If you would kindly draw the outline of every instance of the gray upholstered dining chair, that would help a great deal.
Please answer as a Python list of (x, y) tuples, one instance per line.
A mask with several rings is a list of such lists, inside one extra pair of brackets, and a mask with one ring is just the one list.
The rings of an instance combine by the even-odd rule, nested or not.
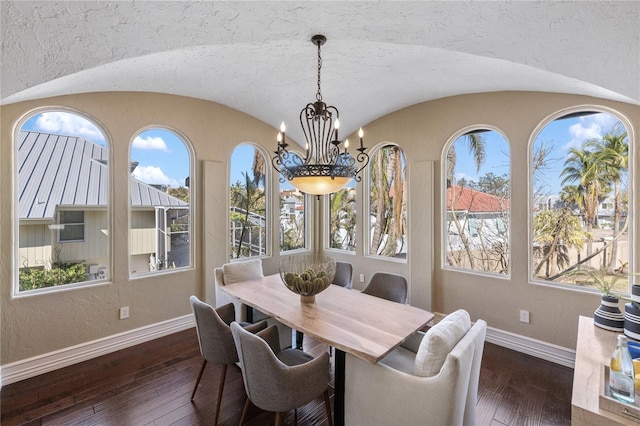
[[(329, 356), (326, 352), (316, 358), (298, 349), (279, 349), (278, 327), (271, 326), (255, 335), (245, 330), (237, 323), (232, 323), (231, 328), (241, 366), (244, 385), (248, 397), (241, 416), (240, 425), (244, 422), (250, 402), (263, 410), (275, 412), (275, 425), (280, 426), (282, 419), (282, 413), (305, 405), (321, 395), (324, 395), (326, 412), (330, 426), (332, 421), (328, 388), (329, 374)], [(297, 424), (297, 409), (294, 417)]]
[(361, 292), (363, 293), (396, 302), (406, 304), (408, 300), (408, 287), (406, 278), (402, 276), (394, 274), (382, 272), (376, 272), (371, 278), (366, 288)]
[[(195, 296), (190, 296), (190, 302), (195, 318), (197, 334), (203, 361), (200, 371), (190, 399), (193, 401), (205, 368), (208, 362), (222, 367), (214, 424), (217, 424), (228, 365), (233, 364), (239, 361), (235, 345), (229, 324), (235, 321), (235, 312), (234, 305), (230, 303), (215, 309), (210, 305), (201, 301)], [(268, 326), (265, 320), (254, 324), (242, 323), (241, 327), (253, 333), (264, 329)]]
[(353, 268), (351, 263), (345, 262), (336, 261), (336, 269), (334, 277), (332, 284), (351, 289), (352, 287)]

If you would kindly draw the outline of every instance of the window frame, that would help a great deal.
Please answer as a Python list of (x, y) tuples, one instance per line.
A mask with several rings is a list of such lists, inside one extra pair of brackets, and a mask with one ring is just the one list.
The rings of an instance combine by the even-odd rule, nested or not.
[[(229, 262), (234, 262), (252, 259), (262, 259), (272, 257), (274, 236), (273, 235), (273, 210), (279, 202), (277, 203), (271, 201), (272, 195), (272, 173), (270, 165), (271, 163), (270, 158), (267, 152), (263, 147), (256, 143), (248, 141), (236, 143), (232, 148), (228, 157), (228, 170), (227, 175), (228, 181), (228, 185), (226, 189), (226, 197), (228, 204), (227, 220), (228, 222), (226, 244), (229, 250), (228, 255)], [(229, 240), (231, 228), (229, 227), (231, 223), (231, 198), (230, 189), (234, 182), (231, 181), (232, 157), (236, 149), (243, 145), (247, 145), (260, 152), (264, 159), (265, 163), (264, 188), (265, 196), (265, 224), (264, 229), (265, 235), (264, 250), (264, 254), (253, 256), (248, 256), (234, 257), (233, 252), (230, 248), (231, 241)], [(278, 238), (278, 247), (280, 246), (279, 237)]]
[[(636, 219), (628, 222), (629, 250), (628, 275), (638, 272), (635, 261), (637, 254), (633, 247), (639, 242), (635, 241), (636, 229), (640, 224), (637, 223), (637, 212), (635, 206), (636, 193), (640, 188), (637, 177), (640, 172), (634, 167), (638, 162), (634, 163), (637, 148), (636, 137), (632, 123), (624, 114), (616, 110), (602, 105), (590, 104), (580, 104), (561, 109), (549, 114), (537, 123), (530, 135), (527, 147), (527, 187), (528, 191), (527, 208), (527, 280), (529, 284), (549, 287), (582, 293), (601, 294), (599, 290), (591, 288), (533, 278), (533, 219), (534, 195), (532, 161), (534, 145), (538, 136), (543, 129), (554, 121), (570, 115), (585, 112), (604, 113), (613, 116), (624, 126), (627, 133), (629, 154), (630, 159), (628, 173), (629, 186), (628, 193), (628, 217)], [(634, 281), (630, 276), (628, 282), (628, 291), (627, 295), (631, 295), (631, 287)]]
[[(148, 131), (157, 130), (165, 131), (171, 133), (183, 143), (189, 158), (189, 172), (187, 178), (190, 186), (185, 185), (189, 191), (189, 201), (188, 205), (189, 213), (188, 217), (189, 223), (189, 229), (188, 238), (190, 242), (189, 247), (189, 265), (172, 268), (167, 268), (150, 271), (132, 273), (131, 260), (131, 247), (132, 213), (139, 210), (132, 207), (131, 202), (130, 185), (127, 186), (128, 223), (127, 242), (128, 276), (130, 280), (143, 279), (162, 275), (179, 273), (192, 270), (196, 268), (196, 248), (197, 244), (193, 244), (194, 239), (193, 236), (197, 234), (195, 218), (195, 207), (197, 203), (197, 184), (198, 180), (197, 171), (195, 165), (195, 152), (192, 144), (189, 138), (181, 131), (175, 128), (164, 125), (149, 125), (140, 129), (134, 133), (130, 140), (128, 150), (128, 161), (130, 165), (133, 161), (131, 154), (135, 138)], [(180, 210), (174, 207), (163, 208), (166, 215), (169, 210)], [(154, 218), (157, 213), (158, 207), (154, 207)]]
[(366, 168), (362, 187), (366, 189), (362, 196), (364, 201), (363, 206), (364, 213), (362, 217), (363, 227), (363, 235), (366, 242), (366, 247), (363, 247), (363, 252), (365, 257), (394, 262), (403, 264), (407, 264), (410, 254), (410, 218), (409, 199), (405, 200), (406, 227), (404, 235), (406, 246), (406, 255), (404, 258), (393, 256), (387, 256), (371, 252), (371, 242), (373, 235), (371, 228), (371, 184), (372, 186), (371, 171), (372, 161), (374, 157), (379, 151), (388, 147), (398, 147), (405, 163), (403, 172), (404, 178), (404, 185), (406, 185), (405, 193), (410, 195), (410, 183), (408, 178), (409, 170), (409, 163), (406, 157), (404, 150), (401, 145), (391, 141), (387, 141), (376, 144), (370, 151), (370, 161)]
[[(443, 147), (440, 160), (441, 164), (440, 191), (440, 218), (441, 222), (440, 233), (441, 244), (440, 245), (441, 254), (440, 267), (444, 270), (483, 276), (490, 278), (508, 280), (512, 279), (513, 265), (513, 237), (512, 194), (513, 170), (512, 152), (513, 150), (510, 142), (505, 132), (495, 126), (484, 124), (474, 124), (462, 128), (452, 134), (447, 140)], [(460, 137), (481, 130), (495, 132), (501, 136), (509, 149), (509, 164), (508, 168), (509, 182), (509, 209), (508, 209), (510, 225), (506, 237), (509, 241), (508, 266), (508, 271), (504, 273), (476, 270), (447, 264), (448, 245), (449, 235), (449, 221), (447, 207), (448, 202), (447, 197), (448, 163), (447, 159), (449, 151)], [(500, 220), (503, 224), (504, 219)]]
[[(304, 246), (289, 250), (282, 250), (282, 240), (279, 236), (278, 251), (282, 257), (283, 256), (310, 251), (311, 232), (312, 216), (313, 215), (312, 208), (312, 195), (302, 192), (303, 196), (303, 204), (304, 208), (303, 223), (304, 228), (303, 232)], [(278, 235), (280, 235), (280, 229), (282, 217), (282, 209), (280, 203), (280, 195), (283, 183), (287, 182), (286, 178), (279, 173), (277, 173), (278, 201)], [(290, 151), (290, 154), (296, 154), (300, 159), (304, 158), (302, 152), (296, 150)]]
[[(58, 219), (57, 236), (57, 243), (64, 243), (85, 242), (85, 215), (83, 210), (61, 210), (57, 212)], [(82, 227), (82, 238), (66, 239), (62, 238), (63, 231), (67, 230), (67, 226), (74, 227)], [(62, 217), (64, 213), (82, 213), (82, 218), (81, 222), (63, 222)]]
[[(114, 156), (112, 138), (106, 127), (97, 118), (86, 112), (65, 106), (57, 105), (52, 105), (35, 108), (26, 112), (15, 122), (12, 133), (12, 161), (14, 166), (12, 173), (12, 189), (16, 202), (11, 211), (11, 220), (12, 226), (11, 235), (13, 248), (12, 253), (12, 284), (11, 299), (17, 299), (45, 295), (110, 284), (112, 280), (113, 260), (113, 240), (112, 236), (113, 222), (113, 196), (112, 167), (108, 166), (113, 163)], [(75, 115), (91, 123), (104, 137), (104, 146), (107, 151), (107, 165), (106, 169), (107, 193), (106, 221), (108, 240), (106, 247), (106, 264), (104, 268), (106, 272), (106, 278), (102, 279), (88, 280), (60, 285), (20, 291), (20, 267), (19, 242), (20, 236), (19, 199), (18, 150), (19, 135), (27, 121), (37, 116), (45, 113), (65, 113)], [(55, 233), (55, 242), (64, 244), (85, 241), (59, 241), (57, 223), (50, 224), (49, 229)], [(56, 211), (55, 222), (58, 222), (58, 215)], [(90, 142), (87, 138), (81, 138)], [(54, 242), (53, 234), (51, 242)]]

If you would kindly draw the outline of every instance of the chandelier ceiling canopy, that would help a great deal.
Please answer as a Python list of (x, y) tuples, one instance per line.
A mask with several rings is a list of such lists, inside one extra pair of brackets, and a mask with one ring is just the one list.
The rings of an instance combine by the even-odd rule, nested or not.
[(336, 107), (327, 105), (323, 100), (321, 90), (321, 70), (322, 66), (321, 47), (326, 41), (326, 37), (322, 35), (314, 35), (311, 39), (312, 43), (317, 46), (317, 87), (316, 100), (306, 105), (300, 112), (300, 121), (306, 142), (304, 158), (289, 150), (286, 141), (286, 125), (282, 123), (277, 138), (277, 149), (272, 159), (272, 165), (281, 175), (280, 182), (288, 180), (291, 184), (302, 192), (319, 196), (335, 192), (349, 184), (353, 179), (361, 181), (360, 171), (369, 163), (369, 157), (363, 144), (363, 131), (361, 127), (358, 133), (359, 145), (355, 159), (349, 151), (349, 142), (347, 138), (343, 143), (339, 138), (339, 112)]

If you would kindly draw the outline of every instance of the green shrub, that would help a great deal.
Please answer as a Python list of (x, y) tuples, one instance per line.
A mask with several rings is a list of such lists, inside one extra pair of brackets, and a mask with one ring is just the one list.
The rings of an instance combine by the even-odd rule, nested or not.
[(19, 277), (19, 287), (20, 291), (30, 290), (86, 281), (86, 268), (84, 263), (55, 263), (49, 271), (43, 268), (24, 268), (20, 270)]

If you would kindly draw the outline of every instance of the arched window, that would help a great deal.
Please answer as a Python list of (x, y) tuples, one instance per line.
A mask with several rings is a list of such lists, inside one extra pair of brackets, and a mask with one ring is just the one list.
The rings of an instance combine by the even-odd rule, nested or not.
[(631, 143), (627, 128), (614, 114), (594, 109), (578, 109), (557, 115), (541, 125), (530, 147), (530, 241), (530, 278), (535, 281), (571, 286), (595, 288), (598, 279), (611, 283), (614, 291), (629, 293), (628, 273), (633, 234), (629, 232), (632, 219), (629, 184), (632, 180), (633, 172), (630, 159)]
[(389, 144), (381, 147), (372, 153), (370, 163), (368, 168), (369, 172), (369, 253), (375, 255), (406, 259), (407, 253), (407, 218), (406, 197), (407, 191), (405, 173), (406, 163), (402, 149), (398, 146)]
[(48, 111), (35, 114), (23, 123), (15, 140), (17, 163), (17, 237), (16, 257), (19, 275), (14, 294), (48, 291), (55, 290), (62, 286), (94, 284), (108, 280), (111, 271), (109, 231), (109, 154), (107, 142), (104, 135), (95, 124), (79, 114), (67, 111)]
[(192, 265), (191, 226), (191, 162), (189, 150), (182, 138), (172, 131), (162, 128), (152, 128), (141, 132), (132, 140), (130, 152), (130, 178), (129, 182), (130, 194), (130, 275), (157, 273), (188, 267)]
[(444, 267), (505, 275), (510, 274), (510, 147), (505, 138), (495, 130), (482, 128), (467, 130), (454, 138), (452, 143), (447, 145), (443, 159), (445, 173), (444, 177), (443, 202), (446, 207), (443, 240), (445, 256), (443, 257)]
[(306, 219), (307, 215), (306, 208), (306, 204), (307, 196), (291, 185), (285, 178), (280, 180), (279, 190), (280, 210), (280, 248), (281, 252), (302, 249), (306, 248)]
[(266, 158), (262, 151), (252, 144), (241, 144), (236, 147), (231, 156), (229, 197), (230, 203), (230, 258), (236, 258), (268, 255), (267, 214), (268, 196), (265, 185), (266, 177), (268, 172)]

